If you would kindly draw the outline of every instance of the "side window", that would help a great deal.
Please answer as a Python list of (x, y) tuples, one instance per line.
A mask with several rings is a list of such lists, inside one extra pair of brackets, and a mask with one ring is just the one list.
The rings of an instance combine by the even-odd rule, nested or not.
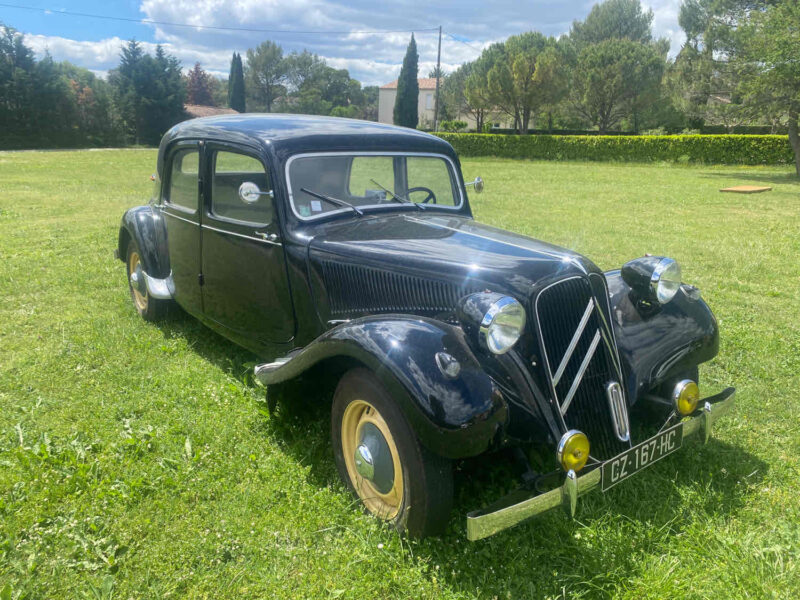
[(169, 190), (167, 196), (167, 202), (193, 211), (197, 209), (198, 195), (199, 153), (197, 149), (182, 149), (174, 153), (172, 159), (169, 184)]
[(273, 208), (272, 199), (267, 195), (261, 195), (253, 203), (246, 203), (239, 196), (239, 188), (243, 182), (253, 182), (263, 191), (272, 190), (269, 178), (261, 161), (248, 155), (225, 151), (217, 151), (214, 156), (212, 182), (211, 212), (214, 216), (232, 220), (265, 225), (273, 221)]

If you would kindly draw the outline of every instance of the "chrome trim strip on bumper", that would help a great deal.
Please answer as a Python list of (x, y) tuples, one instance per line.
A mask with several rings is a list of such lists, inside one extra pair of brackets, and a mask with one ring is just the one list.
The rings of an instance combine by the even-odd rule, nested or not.
[[(485, 508), (467, 513), (467, 538), (471, 541), (482, 539), (518, 524), (527, 519), (556, 507), (562, 504), (573, 516), (578, 497), (600, 486), (601, 482), (601, 469), (599, 466), (586, 474), (578, 477), (568, 474), (563, 485), (546, 492), (509, 504), (504, 498)], [(734, 404), (735, 388), (728, 388), (722, 392), (706, 399), (699, 415), (683, 422), (683, 439), (698, 433), (707, 442), (716, 421), (729, 413)], [(519, 498), (518, 494), (512, 493), (508, 498), (515, 500)]]

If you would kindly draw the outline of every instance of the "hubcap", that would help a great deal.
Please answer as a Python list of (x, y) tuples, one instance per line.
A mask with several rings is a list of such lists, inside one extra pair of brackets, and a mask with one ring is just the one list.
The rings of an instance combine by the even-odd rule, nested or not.
[(374, 466), (372, 456), (367, 445), (362, 444), (357, 447), (354, 459), (357, 471), (360, 476), (371, 481), (374, 477)]
[(396, 445), (390, 430), (380, 413), (368, 402), (361, 400), (354, 400), (346, 407), (342, 421), (342, 449), (349, 478), (359, 496), (369, 511), (383, 519), (391, 519), (396, 516), (402, 504), (404, 487), (402, 470)]

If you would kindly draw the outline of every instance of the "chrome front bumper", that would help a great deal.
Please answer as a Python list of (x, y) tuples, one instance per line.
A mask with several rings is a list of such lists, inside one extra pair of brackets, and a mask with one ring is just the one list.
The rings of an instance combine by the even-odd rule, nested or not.
[[(467, 538), (471, 541), (482, 539), (515, 525), (531, 517), (561, 505), (574, 516), (578, 497), (601, 485), (601, 470), (599, 466), (584, 475), (578, 477), (571, 471), (561, 486), (544, 493), (521, 499), (518, 493), (512, 495), (482, 509), (467, 514)], [(722, 392), (703, 401), (703, 406), (699, 414), (683, 422), (683, 439), (698, 433), (708, 442), (714, 423), (729, 412), (734, 403), (735, 388), (728, 388)]]

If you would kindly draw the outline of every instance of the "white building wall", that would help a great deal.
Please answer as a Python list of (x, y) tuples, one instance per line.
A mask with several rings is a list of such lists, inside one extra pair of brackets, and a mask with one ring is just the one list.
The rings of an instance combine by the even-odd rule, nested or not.
[(378, 121), (382, 123), (393, 124), (393, 113), (396, 96), (396, 89), (379, 89), (379, 94)]
[[(433, 125), (435, 101), (435, 90), (419, 90), (418, 105), (419, 127), (431, 128)], [(397, 89), (379, 89), (378, 122), (392, 124), (394, 107), (397, 93)]]

